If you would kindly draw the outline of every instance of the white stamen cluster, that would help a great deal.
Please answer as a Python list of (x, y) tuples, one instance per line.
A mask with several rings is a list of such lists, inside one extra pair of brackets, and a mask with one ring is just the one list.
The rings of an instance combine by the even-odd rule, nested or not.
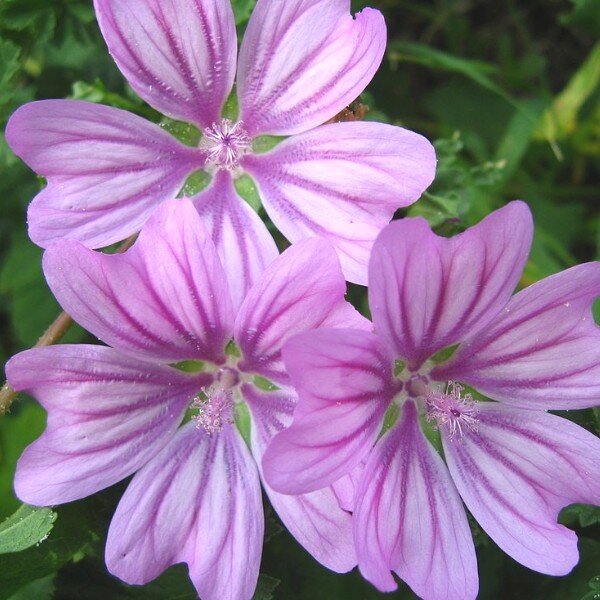
[(207, 162), (206, 166), (215, 170), (219, 170), (223, 169), (233, 171), (239, 168), (241, 157), (251, 150), (252, 140), (243, 127), (243, 122), (234, 122), (228, 119), (223, 119), (219, 122), (214, 123), (209, 127), (204, 129), (200, 147), (206, 151), (207, 155)]
[(436, 391), (430, 391), (427, 397), (427, 422), (435, 421), (438, 428), (443, 428), (448, 434), (451, 439), (462, 437), (465, 428), (476, 431), (478, 423), (476, 402), (470, 393), (463, 394), (464, 387), (455, 382), (449, 381), (445, 392)]
[(203, 397), (197, 396), (189, 407), (194, 409), (198, 409), (198, 413), (193, 418), (198, 429), (204, 429), (208, 435), (219, 433), (223, 428), (225, 424), (234, 424), (233, 411), (234, 403), (232, 390), (223, 390), (220, 386), (211, 386), (203, 390)]

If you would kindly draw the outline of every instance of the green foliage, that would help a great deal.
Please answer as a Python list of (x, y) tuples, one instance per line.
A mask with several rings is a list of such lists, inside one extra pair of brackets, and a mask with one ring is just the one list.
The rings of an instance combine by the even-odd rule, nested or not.
[(278, 579), (271, 577), (267, 575), (261, 574), (258, 583), (256, 591), (253, 597), (253, 600), (273, 600), (275, 597), (275, 591), (278, 586), (280, 582)]
[[(418, 131), (435, 141), (439, 162), (436, 181), (420, 201), (397, 216), (424, 216), (442, 236), (458, 233), (513, 197), (527, 200), (536, 217), (536, 236), (522, 286), (577, 263), (600, 258), (600, 221), (597, 186), (600, 151), (600, 13), (597, 0), (491, 2), (376, 0), (354, 0), (355, 11), (369, 5), (384, 10), (389, 30), (389, 51), (379, 73), (361, 100), (370, 106), (367, 118), (401, 125)], [(0, 554), (0, 600), (191, 599), (197, 597), (184, 565), (176, 565), (147, 586), (127, 586), (108, 574), (102, 559), (108, 523), (124, 486), (56, 509), (20, 508), (12, 488), (15, 464), (23, 449), (43, 431), (45, 412), (29, 399), (21, 399), (0, 424), (0, 548), (12, 548), (11, 554)], [(91, 0), (3, 0), (0, 4), (0, 126), (19, 105), (32, 99), (70, 97), (128, 110), (152, 120), (186, 144), (197, 145), (200, 133), (195, 127), (164, 118), (134, 94), (109, 58), (94, 18)], [(28, 241), (24, 227), (26, 205), (43, 184), (12, 154), (0, 133), (0, 356), (3, 360), (34, 342), (60, 310), (44, 282), (40, 265), (41, 251)], [(598, 508), (575, 504), (562, 511), (560, 520), (580, 535), (581, 564), (565, 578), (546, 577), (524, 569), (502, 553), (473, 521), (481, 580), (480, 600), (523, 598), (530, 600), (592, 600), (600, 587), (594, 577), (599, 576)], [(375, 600), (383, 597), (357, 574), (335, 575), (322, 568), (290, 537), (267, 505), (264, 562), (255, 600)], [(561, 413), (597, 434), (600, 430), (600, 410)], [(257, 210), (261, 205), (253, 181), (243, 177), (236, 182), (237, 191)], [(245, 27), (255, 0), (233, 0), (238, 31)], [(182, 195), (191, 196), (209, 184), (210, 177), (196, 173), (187, 180)], [(350, 298), (366, 314), (368, 310), (364, 288), (351, 286)], [(254, 151), (267, 152), (282, 139), (267, 136), (254, 141)], [(402, 583), (390, 600), (416, 598)], [(239, 110), (233, 95), (225, 110), (233, 119)], [(248, 414), (237, 415), (248, 441)], [(67, 341), (82, 340), (83, 333), (75, 329)], [(273, 389), (271, 382), (260, 381), (266, 390)], [(387, 425), (398, 416), (390, 412)]]
[(27, 505), (22, 505), (15, 513), (0, 524), (0, 554), (15, 552), (19, 552), (44, 541), (48, 537), (56, 519), (56, 513), (48, 508), (40, 508)]
[(114, 502), (110, 500), (111, 490), (85, 500), (56, 508), (57, 516), (52, 532), (44, 542), (23, 551), (7, 554), (0, 554), (0, 600), (4, 600), (34, 580), (53, 575), (70, 562), (77, 562), (86, 555), (100, 554), (107, 527), (107, 517), (114, 509)]
[(37, 404), (25, 401), (13, 407), (13, 412), (0, 419), (0, 499), (0, 518), (6, 518), (22, 504), (13, 496), (13, 479), (17, 460), (27, 445), (40, 435), (43, 430), (45, 422), (45, 414), (42, 408)]

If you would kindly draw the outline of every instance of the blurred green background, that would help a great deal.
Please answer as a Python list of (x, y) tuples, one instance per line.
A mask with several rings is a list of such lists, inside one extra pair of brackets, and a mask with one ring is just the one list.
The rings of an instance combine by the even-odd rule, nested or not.
[[(420, 132), (436, 142), (439, 160), (438, 178), (423, 199), (402, 214), (424, 215), (442, 235), (458, 232), (514, 197), (528, 201), (536, 219), (536, 237), (522, 286), (575, 264), (600, 258), (600, 0), (376, 0), (354, 2), (356, 10), (367, 4), (384, 11), (390, 32), (385, 64), (360, 100), (369, 107), (367, 118), (400, 124)], [(92, 498), (41, 512), (23, 508), (12, 521), (0, 524), (0, 600), (93, 599), (184, 599), (196, 597), (182, 566), (174, 567), (154, 583), (142, 588), (128, 587), (107, 574), (103, 564), (103, 544), (110, 516), (125, 485), (121, 484)], [(123, 107), (153, 119), (159, 117), (134, 96), (110, 59), (96, 25), (91, 0), (0, 0), (0, 127), (20, 104), (34, 99), (72, 97)], [(12, 154), (0, 134), (0, 365), (16, 352), (32, 345), (60, 310), (44, 283), (40, 267), (41, 251), (26, 238), (25, 206), (43, 183)], [(580, 534), (581, 564), (566, 578), (552, 578), (529, 571), (501, 553), (480, 529), (473, 524), (479, 560), (482, 599), (578, 600), (600, 598), (600, 510), (576, 505), (562, 512), (561, 520)], [(267, 507), (267, 530), (261, 578), (256, 600), (363, 600), (383, 597), (354, 573), (346, 576), (331, 575), (318, 565), (283, 531), (275, 515)], [(22, 449), (43, 430), (45, 415), (32, 399), (19, 398), (8, 415), (0, 419), (0, 522), (20, 507), (12, 492), (13, 467)], [(567, 416), (596, 433), (600, 431), (600, 411), (591, 409)], [(241, 33), (254, 1), (233, 0)], [(350, 295), (359, 307), (365, 306), (364, 289), (354, 287)], [(65, 340), (85, 341), (86, 333), (74, 327)], [(403, 584), (390, 598), (415, 598)]]

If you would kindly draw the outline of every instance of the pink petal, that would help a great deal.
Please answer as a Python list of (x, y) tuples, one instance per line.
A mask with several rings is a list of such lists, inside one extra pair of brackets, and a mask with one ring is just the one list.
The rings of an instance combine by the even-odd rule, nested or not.
[(109, 529), (106, 550), (106, 563), (111, 573), (130, 584), (144, 584), (155, 578), (171, 565), (180, 562), (188, 563), (190, 577), (202, 600), (251, 600), (258, 578), (264, 528), (263, 510), (257, 469), (245, 443), (233, 427), (227, 426), (218, 434), (208, 435), (190, 423), (183, 427), (165, 448), (135, 476), (121, 499)]
[(435, 377), (459, 379), (478, 388), (483, 393), (497, 400), (523, 407), (547, 409), (571, 409), (597, 406), (600, 395), (600, 328), (596, 325), (591, 310), (594, 300), (600, 296), (600, 263), (588, 263), (572, 268), (534, 284), (517, 294), (490, 326), (476, 336), (465, 341), (448, 365), (443, 365), (434, 371)]
[(251, 450), (259, 467), (264, 487), (272, 505), (286, 527), (296, 539), (315, 559), (328, 568), (339, 573), (348, 572), (357, 564), (352, 535), (352, 522), (350, 513), (341, 509), (334, 491), (330, 487), (307, 494), (292, 496), (276, 493), (263, 479), (261, 466), (262, 458), (266, 448), (274, 435), (289, 425), (297, 399), (293, 390), (287, 389), (270, 392), (263, 392), (251, 385), (245, 384), (242, 391), (252, 413)]
[(355, 540), (359, 556), (360, 572), (381, 591), (392, 591), (398, 587), (389, 571), (395, 571), (413, 590), (418, 596), (430, 600), (464, 600), (476, 598), (478, 589), (477, 563), (471, 533), (462, 503), (442, 460), (426, 440), (420, 429), (416, 408), (411, 401), (404, 405), (401, 421), (378, 442), (367, 463), (357, 495), (357, 506), (355, 514)]
[(234, 20), (230, 2), (215, 0), (103, 0), (94, 0), (97, 18), (110, 52), (118, 66), (133, 88), (145, 101), (162, 113), (176, 119), (195, 123), (203, 127), (209, 126), (220, 117), (221, 109), (232, 87), (236, 64), (237, 40)]
[(237, 193), (230, 175), (223, 170), (216, 174), (210, 187), (191, 199), (200, 214), (204, 226), (211, 234), (227, 276), (235, 309), (239, 308), (247, 292), (258, 280), (265, 269), (279, 254), (274, 241), (260, 217)]
[(348, 474), (335, 481), (331, 486), (335, 494), (339, 504), (343, 509), (353, 513), (355, 509), (355, 502), (356, 492), (364, 470), (365, 464), (363, 461), (361, 464)]
[(47, 428), (40, 438), (27, 448), (18, 463), (14, 487), (20, 499), (36, 506), (68, 502), (84, 497), (110, 486), (131, 474), (147, 462), (165, 445), (180, 423), (190, 398), (211, 381), (207, 374), (190, 376), (168, 367), (141, 362), (107, 347), (84, 345), (64, 345), (28, 350), (13, 357), (7, 365), (8, 381), (18, 391), (25, 391), (36, 397), (48, 412)]
[(336, 254), (330, 244), (323, 239), (311, 238), (293, 245), (268, 267), (259, 283), (250, 290), (236, 318), (235, 337), (244, 357), (239, 366), (243, 370), (260, 374), (283, 384), (289, 381), (281, 359), (281, 349), (286, 340), (298, 333), (320, 327), (343, 327), (370, 328), (370, 323), (360, 315), (344, 298), (346, 286)]
[(106, 255), (86, 249), (77, 242), (67, 240), (57, 243), (44, 253), (44, 270), (49, 286), (65, 310), (79, 323), (106, 343), (118, 349), (146, 359), (173, 362), (191, 359), (221, 363), (224, 359), (224, 349), (233, 329), (233, 310), (224, 272), (212, 241), (201, 225), (200, 218), (190, 202), (173, 200), (163, 204), (147, 223), (133, 247), (124, 254)]
[(326, 237), (333, 243), (339, 255), (346, 278), (357, 283), (366, 284), (368, 259), (375, 238), (391, 219), (395, 211), (416, 201), (433, 180), (436, 165), (435, 150), (425, 138), (402, 128), (371, 122), (330, 124), (288, 139), (266, 154), (248, 155), (243, 160), (243, 166), (256, 180), (264, 206), (278, 229), (292, 241), (315, 235)]
[(48, 184), (34, 199), (28, 211), (29, 233), (33, 241), (44, 248), (57, 239), (65, 237), (77, 239), (89, 247), (98, 248), (122, 240), (139, 230), (158, 204), (177, 195), (189, 173), (204, 164), (204, 158), (200, 151), (183, 145), (156, 125), (128, 112), (105, 106), (74, 100), (45, 100), (24, 105), (13, 114), (7, 126), (7, 140), (13, 151), (35, 171), (47, 178)]
[(377, 71), (384, 54), (386, 42), (386, 27), (382, 14), (368, 7), (352, 18), (349, 0), (259, 0), (248, 25), (240, 51), (237, 82), (241, 116), (249, 132), (253, 135), (267, 134), (288, 135), (306, 131), (329, 120), (359, 96)]
[(443, 348), (457, 343), (471, 335), (480, 333), (507, 303), (519, 279), (528, 255), (533, 229), (530, 211), (523, 202), (513, 202), (494, 212), (474, 227), (451, 239), (441, 238), (434, 234), (424, 219), (406, 219), (393, 223), (386, 228), (375, 243), (369, 269), (369, 300), (376, 331), (387, 338), (399, 357), (409, 360), (415, 370), (431, 355)]
[(463, 437), (450, 440), (443, 433), (444, 451), (451, 474), (459, 491), (469, 510), (494, 541), (510, 556), (531, 569), (552, 575), (563, 575), (569, 572), (578, 561), (577, 540), (575, 533), (556, 522), (558, 512), (566, 505), (578, 502), (600, 505), (600, 439), (570, 421), (539, 411), (522, 410), (491, 403), (479, 403), (479, 425), (477, 431), (465, 430)]
[(283, 352), (285, 364), (293, 384), (300, 398), (291, 427), (277, 434), (267, 449), (263, 462), (265, 477), (270, 486), (281, 493), (296, 494), (317, 490), (329, 485), (354, 470), (369, 453), (381, 430), (385, 412), (397, 389), (392, 379), (393, 360), (388, 351), (374, 335), (364, 331), (340, 329), (311, 331), (294, 337), (286, 345)]

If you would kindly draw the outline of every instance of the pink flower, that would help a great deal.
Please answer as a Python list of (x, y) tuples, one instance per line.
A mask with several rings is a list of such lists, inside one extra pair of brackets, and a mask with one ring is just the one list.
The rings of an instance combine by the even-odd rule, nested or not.
[[(382, 14), (369, 8), (351, 17), (349, 0), (258, 0), (237, 58), (237, 97), (240, 112), (235, 122), (225, 117), (222, 111), (236, 77), (237, 38), (232, 8), (227, 0), (95, 0), (96, 15), (111, 55), (135, 91), (154, 108), (170, 117), (197, 125), (203, 136), (198, 147), (185, 146), (158, 126), (123, 110), (72, 100), (48, 100), (25, 105), (12, 116), (5, 135), (12, 149), (33, 169), (47, 178), (48, 184), (31, 203), (28, 215), (30, 237), (43, 248), (58, 238), (74, 238), (94, 249), (122, 240), (138, 230), (161, 202), (176, 196), (189, 174), (202, 169), (213, 177), (210, 185), (191, 199), (210, 230), (222, 260), (232, 266), (231, 290), (237, 307), (264, 267), (278, 255), (275, 245), (262, 220), (238, 194), (233, 181), (244, 171), (255, 180), (264, 207), (278, 229), (292, 242), (317, 235), (328, 238), (338, 252), (347, 279), (366, 284), (367, 261), (374, 240), (396, 210), (417, 200), (434, 178), (435, 151), (424, 137), (398, 127), (372, 122), (324, 124), (358, 96), (372, 78), (385, 54), (386, 30)], [(290, 137), (268, 152), (256, 152), (252, 142), (265, 134)]]
[[(476, 557), (462, 501), (491, 538), (509, 555), (531, 569), (553, 575), (567, 574), (578, 561), (577, 535), (555, 521), (561, 508), (573, 502), (600, 504), (600, 439), (569, 421), (545, 411), (595, 406), (600, 396), (600, 331), (591, 314), (591, 304), (600, 294), (600, 263), (586, 263), (545, 279), (512, 296), (528, 256), (533, 228), (528, 207), (515, 201), (452, 240), (435, 236), (423, 219), (405, 219), (387, 226), (375, 243), (370, 264), (369, 299), (376, 334), (353, 330), (322, 330), (300, 334), (284, 345), (284, 362), (300, 397), (292, 426), (274, 438), (262, 461), (267, 480), (278, 492), (304, 493), (327, 485), (367, 460), (355, 497), (354, 534), (360, 570), (382, 592), (396, 589), (393, 570), (425, 600), (475, 599), (478, 586)], [(422, 432), (429, 421), (429, 436), (440, 435), (446, 466)], [(487, 401), (463, 386), (471, 386), (494, 401)], [(459, 345), (449, 359), (444, 349)]]
[[(190, 201), (169, 201), (159, 208), (146, 224), (133, 248), (123, 255), (106, 255), (87, 249), (73, 239), (56, 243), (44, 255), (44, 268), (50, 287), (67, 312), (108, 346), (65, 345), (25, 351), (9, 361), (6, 372), (12, 387), (32, 393), (48, 411), (47, 429), (24, 453), (18, 462), (15, 489), (21, 500), (36, 505), (52, 505), (82, 498), (136, 473), (120, 502), (109, 531), (105, 557), (110, 571), (130, 584), (146, 583), (174, 563), (187, 562), (194, 585), (204, 600), (251, 599), (257, 581), (263, 537), (260, 459), (271, 437), (289, 423), (296, 400), (281, 362), (281, 346), (291, 335), (316, 326), (371, 326), (344, 299), (345, 283), (335, 251), (327, 241), (314, 238), (298, 242), (276, 259), (251, 289), (239, 310), (235, 311), (225, 273), (213, 243)], [(349, 513), (341, 509), (331, 488), (296, 497), (280, 495), (262, 482), (273, 506), (296, 539), (321, 563), (338, 572), (348, 571), (356, 564)], [(257, 376), (275, 382), (278, 388), (266, 392)], [(249, 448), (235, 424), (249, 428)], [(191, 409), (192, 419), (182, 425), (182, 419)]]

